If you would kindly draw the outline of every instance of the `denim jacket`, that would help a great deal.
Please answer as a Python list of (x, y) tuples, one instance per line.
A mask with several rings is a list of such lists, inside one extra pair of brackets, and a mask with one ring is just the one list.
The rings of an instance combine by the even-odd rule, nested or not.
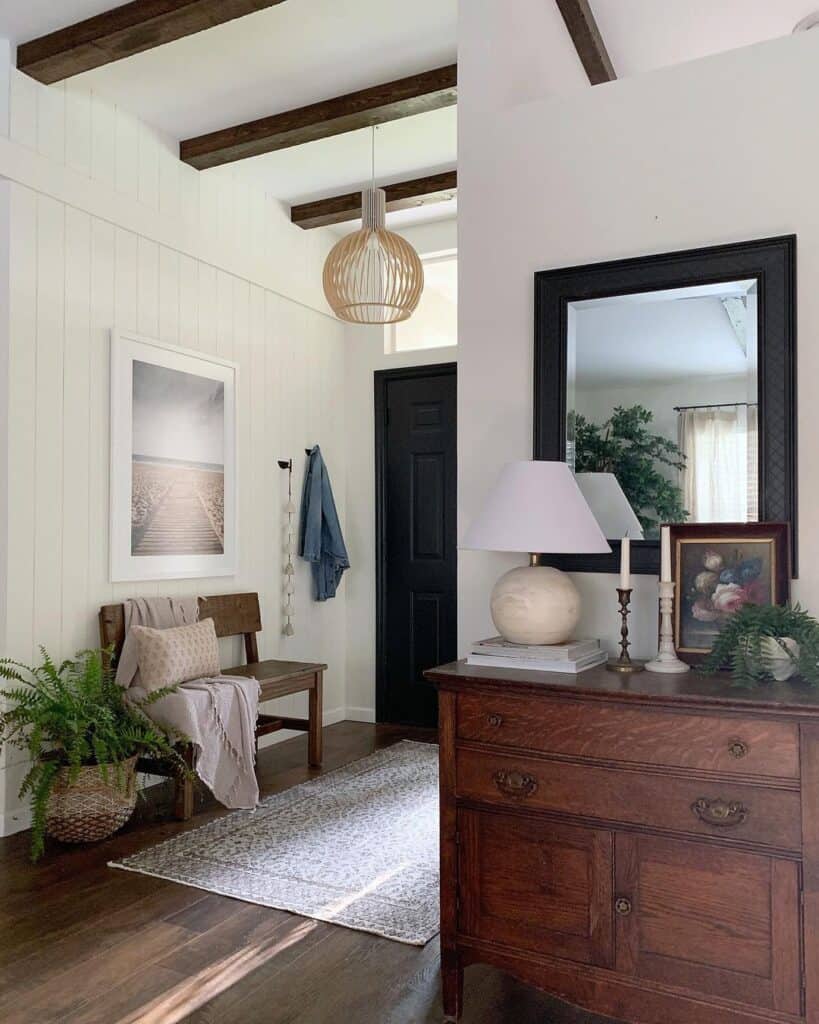
[(343, 573), (350, 565), (340, 526), (328, 472), (319, 448), (316, 444), (310, 452), (301, 505), (299, 540), (299, 554), (312, 565), (316, 600), (323, 601), (334, 597)]

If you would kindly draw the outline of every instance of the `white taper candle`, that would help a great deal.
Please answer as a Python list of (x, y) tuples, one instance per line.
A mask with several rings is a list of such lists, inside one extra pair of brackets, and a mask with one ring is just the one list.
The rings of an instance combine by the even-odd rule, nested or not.
[(661, 569), (660, 582), (672, 582), (671, 569), (671, 553), (670, 530), (669, 526), (661, 526)]
[(622, 539), (621, 544), (620, 573), (620, 589), (625, 590), (630, 589), (630, 538), (627, 533)]

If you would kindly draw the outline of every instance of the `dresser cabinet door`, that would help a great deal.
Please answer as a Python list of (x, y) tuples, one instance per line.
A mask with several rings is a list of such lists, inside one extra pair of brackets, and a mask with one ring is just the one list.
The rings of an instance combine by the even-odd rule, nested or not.
[(616, 835), (615, 908), (616, 932), (616, 967), (619, 972), (745, 1003), (795, 1014), (800, 1013), (799, 882), (797, 862), (720, 848), (711, 844), (620, 834)]
[(613, 839), (611, 832), (542, 822), (501, 812), (462, 810), (458, 814), (460, 895), (459, 932), (477, 939), (483, 938), (521, 950), (551, 955), (584, 963), (611, 966), (613, 961), (612, 859)]

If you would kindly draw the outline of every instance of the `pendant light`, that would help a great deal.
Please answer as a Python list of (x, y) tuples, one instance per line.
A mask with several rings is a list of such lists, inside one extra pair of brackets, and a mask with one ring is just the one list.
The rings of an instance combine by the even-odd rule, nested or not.
[(375, 128), (372, 130), (372, 185), (362, 192), (362, 228), (342, 238), (329, 253), (323, 270), (323, 286), (327, 301), (338, 318), (348, 322), (362, 324), (390, 324), (408, 319), (417, 307), (424, 285), (423, 265), (414, 249), (404, 238), (386, 229), (386, 199), (384, 190), (375, 187)]

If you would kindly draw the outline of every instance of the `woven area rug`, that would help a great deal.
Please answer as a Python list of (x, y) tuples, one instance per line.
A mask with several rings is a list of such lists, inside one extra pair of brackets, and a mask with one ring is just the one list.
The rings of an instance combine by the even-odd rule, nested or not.
[(115, 863), (111, 867), (148, 874), (220, 894), (368, 932), (413, 945), (425, 945), (439, 930), (438, 863), (438, 747), (406, 740), (335, 771), (264, 799), (255, 812), (239, 811)]

